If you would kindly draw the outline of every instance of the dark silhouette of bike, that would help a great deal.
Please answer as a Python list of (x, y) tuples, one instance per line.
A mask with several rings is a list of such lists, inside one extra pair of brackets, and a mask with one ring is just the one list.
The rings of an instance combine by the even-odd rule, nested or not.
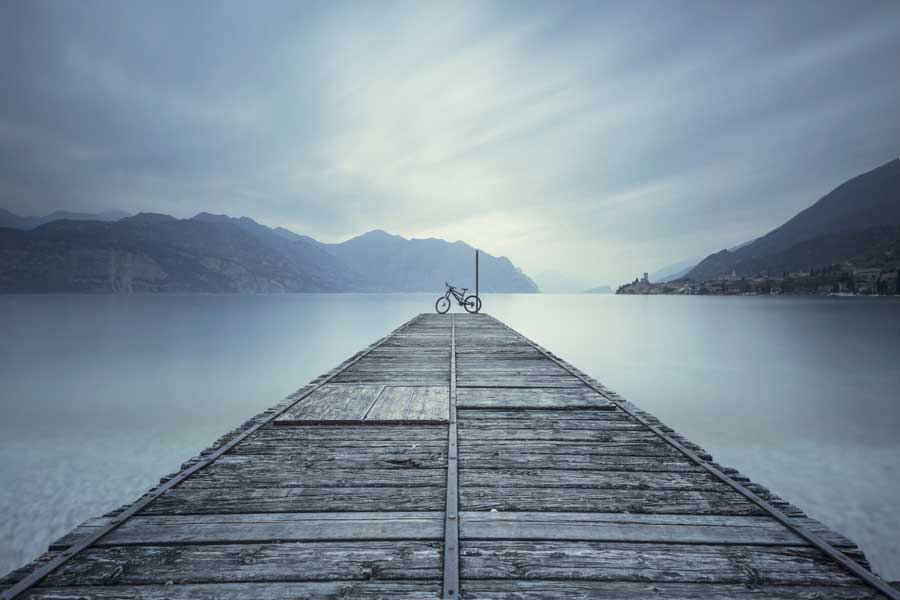
[(468, 313), (476, 313), (480, 312), (481, 306), (481, 302), (480, 298), (474, 295), (464, 296), (469, 288), (457, 288), (445, 282), (445, 286), (448, 288), (446, 292), (443, 296), (439, 297), (435, 304), (435, 308), (438, 313), (443, 314), (447, 312), (451, 305), (450, 295), (452, 295), (460, 306), (463, 306)]

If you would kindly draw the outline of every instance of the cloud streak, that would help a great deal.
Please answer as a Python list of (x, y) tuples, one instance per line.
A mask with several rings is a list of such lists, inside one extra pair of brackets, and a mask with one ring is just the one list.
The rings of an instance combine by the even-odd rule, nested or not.
[(0, 28), (0, 50), (7, 59), (0, 68), (0, 205), (21, 213), (119, 208), (189, 215), (204, 210), (250, 216), (328, 240), (342, 239), (378, 226), (404, 235), (463, 239), (511, 259), (533, 273), (554, 268), (598, 283), (615, 283), (681, 258), (700, 255), (762, 234), (851, 176), (886, 161), (900, 152), (900, 93), (895, 62), (900, 53), (900, 6), (891, 1), (758, 3), (719, 2), (553, 3), (497, 2), (423, 3), (267, 3), (263, 8), (240, 3), (65, 3), (34, 1), (7, 3)]

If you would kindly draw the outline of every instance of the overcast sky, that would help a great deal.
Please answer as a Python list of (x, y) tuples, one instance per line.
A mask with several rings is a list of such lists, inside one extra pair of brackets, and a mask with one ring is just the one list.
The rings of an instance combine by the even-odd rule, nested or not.
[(58, 209), (152, 211), (187, 217), (200, 211), (244, 215), (333, 242), (377, 227), (409, 237), (460, 239), (509, 258), (532, 274), (554, 269), (596, 283), (616, 284), (681, 259), (701, 256), (767, 232), (848, 178), (900, 155), (900, 1), (876, 1), (632, 2), (342, 2), (78, 2), (6, 0), (0, 7), (0, 206), (21, 214), (43, 214)]

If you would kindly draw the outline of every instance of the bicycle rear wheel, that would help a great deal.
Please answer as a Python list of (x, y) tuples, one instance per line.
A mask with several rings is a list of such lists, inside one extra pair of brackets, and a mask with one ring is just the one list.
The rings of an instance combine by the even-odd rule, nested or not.
[(481, 306), (481, 302), (480, 298), (474, 295), (470, 295), (465, 299), (464, 306), (465, 310), (470, 313), (474, 314), (480, 312)]
[(451, 304), (449, 299), (445, 296), (442, 296), (436, 301), (435, 306), (436, 312), (440, 314), (445, 314), (449, 309)]

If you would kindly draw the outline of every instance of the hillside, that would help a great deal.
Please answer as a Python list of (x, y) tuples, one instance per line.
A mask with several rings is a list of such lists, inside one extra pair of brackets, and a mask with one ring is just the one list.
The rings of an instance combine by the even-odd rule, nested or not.
[[(372, 232), (340, 244), (325, 244), (283, 229), (271, 229), (245, 217), (238, 219), (206, 213), (182, 220), (166, 215), (144, 213), (114, 222), (75, 220), (57, 220), (30, 230), (0, 228), (0, 292), (11, 293), (164, 293), (168, 292), (221, 293), (440, 291), (445, 280), (464, 286), (472, 276), (474, 249), (460, 241), (453, 244), (440, 240), (410, 240), (380, 232)], [(486, 283), (485, 291), (529, 291), (530, 280), (505, 258), (496, 258), (482, 252), (482, 282)]]
[[(732, 251), (724, 250), (707, 257), (688, 273), (687, 277), (696, 281), (708, 280), (733, 271), (740, 276), (751, 276), (759, 273), (780, 271), (788, 256), (798, 257), (813, 247), (822, 251), (821, 255), (808, 254), (808, 260), (816, 262), (801, 268), (818, 267), (851, 259), (851, 255), (841, 254), (841, 248), (860, 252), (856, 246), (836, 242), (834, 235), (880, 227), (900, 226), (900, 160), (893, 161), (847, 181), (778, 228), (746, 245)], [(793, 251), (796, 245), (816, 240), (813, 244)]]
[(750, 274), (765, 273), (775, 276), (785, 273), (804, 272), (850, 261), (857, 268), (896, 268), (900, 262), (900, 226), (894, 227), (872, 227), (854, 231), (829, 234), (801, 242), (781, 251), (767, 256), (747, 259), (741, 262), (741, 272)]

